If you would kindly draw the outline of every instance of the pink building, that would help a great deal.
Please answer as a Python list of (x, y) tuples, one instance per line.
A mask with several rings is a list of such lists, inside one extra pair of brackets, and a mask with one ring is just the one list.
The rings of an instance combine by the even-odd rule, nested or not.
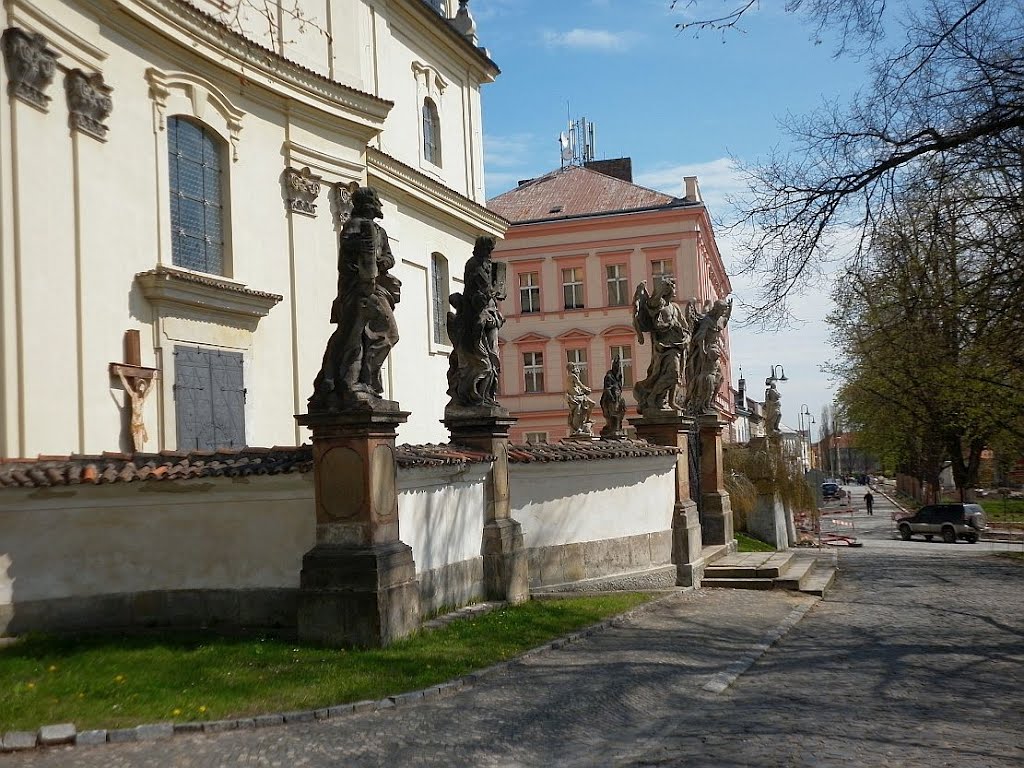
[[(596, 403), (600, 398), (603, 377), (616, 355), (622, 358), (625, 370), (628, 417), (637, 415), (631, 389), (634, 380), (644, 378), (650, 358), (649, 341), (641, 345), (632, 327), (631, 302), (634, 289), (644, 279), (650, 289), (661, 276), (674, 276), (680, 301), (693, 297), (701, 301), (726, 297), (732, 290), (695, 177), (685, 178), (686, 198), (677, 198), (633, 184), (629, 158), (566, 167), (520, 185), (488, 202), (488, 207), (512, 222), (505, 239), (498, 244), (494, 257), (507, 263), (508, 298), (502, 305), (507, 321), (501, 333), (501, 403), (520, 419), (510, 434), (515, 442), (555, 441), (569, 434), (565, 396), (568, 362), (579, 364)], [(724, 381), (715, 404), (725, 419), (733, 420), (729, 356), (724, 361)], [(603, 424), (599, 407), (595, 406), (595, 435)]]

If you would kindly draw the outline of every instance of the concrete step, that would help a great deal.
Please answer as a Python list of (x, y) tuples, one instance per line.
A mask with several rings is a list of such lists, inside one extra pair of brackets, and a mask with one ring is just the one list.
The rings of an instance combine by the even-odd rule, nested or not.
[(801, 581), (800, 591), (804, 593), (821, 597), (825, 594), (826, 590), (831, 586), (836, 576), (836, 569), (830, 565), (826, 565), (823, 563), (817, 566), (814, 571)]
[(728, 544), (717, 544), (715, 545), (707, 545), (702, 547), (701, 556), (707, 566), (735, 553), (733, 547)]
[(709, 578), (705, 575), (701, 580), (702, 587), (763, 590), (770, 590), (774, 588), (775, 580), (771, 578), (723, 578), (715, 577)]
[(804, 555), (792, 558), (783, 571), (775, 580), (776, 588), (791, 590), (800, 590), (804, 579), (808, 578), (816, 568), (817, 557)]
[(719, 559), (705, 568), (705, 576), (713, 578), (777, 578), (786, 567), (793, 556), (792, 552), (783, 551), (770, 553), (735, 553)]

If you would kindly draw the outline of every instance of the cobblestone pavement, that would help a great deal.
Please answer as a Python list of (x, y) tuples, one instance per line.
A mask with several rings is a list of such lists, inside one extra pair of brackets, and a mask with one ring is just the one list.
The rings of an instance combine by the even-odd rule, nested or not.
[(1021, 731), (1024, 694), (1024, 564), (980, 553), (954, 558), (917, 551), (895, 553), (863, 549), (841, 553), (841, 574), (834, 589), (723, 693), (711, 693), (702, 687), (745, 655), (811, 598), (782, 592), (706, 590), (688, 593), (581, 642), (525, 659), (455, 695), (393, 710), (257, 730), (179, 737), (163, 742), (52, 749), (0, 757), (0, 767), (162, 768), (232, 766), (299, 768), (382, 766), (698, 766), (705, 768), (793, 766), (1018, 767), (1024, 763)]

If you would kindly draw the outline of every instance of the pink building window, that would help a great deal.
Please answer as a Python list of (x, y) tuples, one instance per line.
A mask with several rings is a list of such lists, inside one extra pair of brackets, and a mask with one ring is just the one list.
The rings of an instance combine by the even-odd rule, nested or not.
[(582, 309), (585, 307), (584, 298), (584, 271), (583, 267), (572, 267), (561, 269), (562, 278), (563, 296), (565, 309)]
[(522, 352), (525, 393), (539, 393), (544, 392), (544, 376), (543, 353), (539, 351)]
[(522, 314), (533, 313), (541, 312), (540, 296), (540, 277), (538, 272), (523, 272), (518, 275), (519, 284), (520, 310)]
[(609, 264), (605, 266), (607, 293), (607, 302), (608, 306), (625, 306), (629, 301), (628, 275), (625, 264)]
[(670, 259), (658, 259), (651, 261), (652, 288), (656, 287), (664, 277), (675, 277), (673, 261)]

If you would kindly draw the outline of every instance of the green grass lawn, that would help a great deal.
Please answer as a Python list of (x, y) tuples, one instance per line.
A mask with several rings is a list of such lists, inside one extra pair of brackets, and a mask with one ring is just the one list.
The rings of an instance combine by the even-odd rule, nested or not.
[(1024, 522), (1024, 500), (1018, 499), (989, 499), (977, 500), (979, 504), (983, 507), (990, 522)]
[(570, 632), (628, 610), (651, 599), (651, 594), (626, 593), (618, 595), (536, 601), (456, 621), (442, 629), (421, 633), (381, 650), (326, 649), (273, 638), (231, 638), (195, 633), (156, 633), (127, 636), (96, 635), (30, 636), (0, 651), (0, 731), (36, 728), (47, 723), (72, 722), (80, 729), (124, 727), (146, 722), (208, 720), (322, 707), (424, 688), (491, 665)]
[(772, 552), (776, 551), (776, 547), (749, 536), (743, 533), (738, 532), (734, 534), (738, 543), (737, 552)]

